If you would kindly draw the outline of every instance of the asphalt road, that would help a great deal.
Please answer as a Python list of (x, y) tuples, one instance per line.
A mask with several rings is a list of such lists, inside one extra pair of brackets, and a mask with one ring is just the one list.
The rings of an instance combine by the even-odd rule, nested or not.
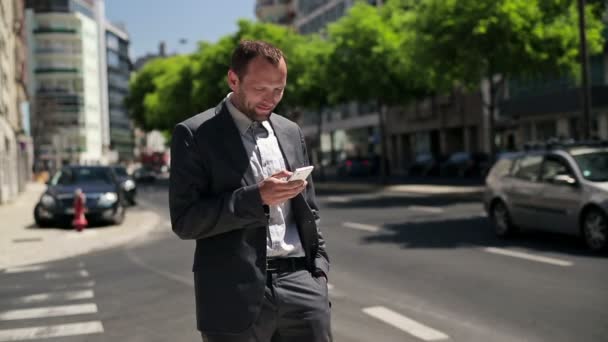
[[(509, 241), (500, 241), (493, 236), (480, 204), (476, 199), (408, 194), (348, 194), (335, 192), (319, 194), (322, 211), (322, 224), (332, 262), (330, 294), (333, 306), (333, 328), (335, 341), (472, 341), (608, 341), (608, 256), (588, 254), (577, 239), (555, 235), (529, 233)], [(200, 337), (195, 329), (191, 265), (194, 242), (180, 240), (172, 234), (168, 223), (167, 190), (163, 185), (144, 188), (140, 193), (142, 206), (153, 208), (165, 218), (153, 233), (129, 245), (76, 258), (40, 265), (36, 268), (8, 270), (0, 274), (0, 341), (40, 340), (69, 342), (126, 341), (199, 341)]]

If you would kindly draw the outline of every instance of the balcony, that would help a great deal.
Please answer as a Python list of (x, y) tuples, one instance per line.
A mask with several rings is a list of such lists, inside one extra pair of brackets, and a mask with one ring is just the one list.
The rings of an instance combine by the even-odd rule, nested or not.
[(36, 74), (40, 74), (59, 73), (76, 73), (77, 75), (81, 71), (77, 68), (57, 67), (50, 67), (48, 68), (36, 68), (35, 71)]
[(268, 22), (272, 22), (282, 24), (291, 24), (295, 18), (295, 11), (294, 4), (293, 0), (267, 0), (263, 1), (258, 1), (256, 5), (255, 10), (257, 16), (260, 20)]
[(54, 27), (56, 28), (50, 27), (42, 27), (40, 28), (34, 29), (33, 33), (36, 34), (77, 34), (78, 32), (76, 29), (59, 27)]

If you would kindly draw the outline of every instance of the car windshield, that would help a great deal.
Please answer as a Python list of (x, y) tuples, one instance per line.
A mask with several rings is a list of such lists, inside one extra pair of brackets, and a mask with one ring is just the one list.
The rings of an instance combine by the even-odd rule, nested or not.
[(608, 182), (608, 152), (604, 151), (602, 152), (598, 152), (575, 155), (574, 157), (579, 167), (584, 178), (590, 181), (597, 182)]
[(99, 183), (112, 184), (112, 178), (107, 169), (99, 168), (74, 168), (70, 169), (65, 169), (55, 174), (51, 182), (52, 185), (71, 185), (87, 183)]
[(427, 162), (432, 160), (432, 155), (428, 154), (417, 155), (415, 161), (419, 163)]
[(470, 157), (469, 153), (464, 152), (460, 152), (458, 153), (452, 154), (449, 159), (450, 162), (459, 162), (464, 161), (469, 159)]
[(127, 177), (128, 175), (128, 174), (125, 168), (119, 167), (115, 167), (114, 170), (117, 176), (122, 177)]

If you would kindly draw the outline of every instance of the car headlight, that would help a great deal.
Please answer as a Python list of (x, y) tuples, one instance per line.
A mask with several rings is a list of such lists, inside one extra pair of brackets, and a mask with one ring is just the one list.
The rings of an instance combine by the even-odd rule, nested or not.
[(129, 191), (135, 188), (135, 182), (129, 179), (124, 182), (123, 185), (124, 190)]
[(48, 207), (53, 207), (55, 204), (55, 200), (52, 196), (48, 194), (44, 194), (41, 198), (40, 201), (43, 206)]
[(99, 199), (98, 204), (101, 206), (110, 206), (115, 203), (118, 199), (117, 193), (109, 192), (108, 193), (104, 193)]

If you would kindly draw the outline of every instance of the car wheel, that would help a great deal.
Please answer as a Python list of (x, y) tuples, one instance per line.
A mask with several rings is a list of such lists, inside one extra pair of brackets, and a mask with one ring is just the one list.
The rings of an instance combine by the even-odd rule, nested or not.
[(50, 227), (53, 223), (53, 222), (47, 219), (42, 219), (39, 214), (40, 206), (40, 204), (37, 204), (34, 210), (34, 219), (37, 226), (41, 228), (48, 227)]
[(585, 212), (582, 221), (582, 234), (585, 242), (589, 249), (593, 251), (600, 251), (605, 250), (608, 246), (608, 220), (606, 214), (600, 210), (595, 208), (591, 208)]
[(491, 216), (494, 226), (495, 234), (500, 237), (507, 237), (512, 235), (515, 233), (516, 229), (512, 223), (510, 215), (508, 210), (504, 202), (498, 199), (493, 205), (491, 211)]
[(120, 225), (124, 222), (126, 209), (125, 208), (123, 205), (119, 205), (116, 210), (116, 212), (113, 217), (112, 222), (115, 225)]

